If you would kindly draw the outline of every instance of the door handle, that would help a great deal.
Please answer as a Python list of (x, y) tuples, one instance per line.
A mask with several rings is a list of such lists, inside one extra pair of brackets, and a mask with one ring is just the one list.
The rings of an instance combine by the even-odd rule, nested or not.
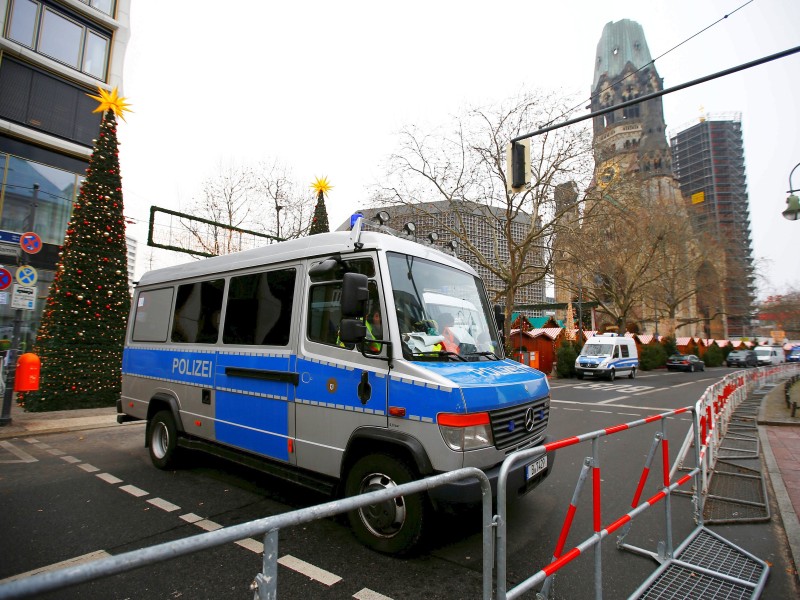
[(358, 396), (362, 404), (362, 405), (366, 405), (369, 400), (371, 396), (371, 385), (369, 381), (368, 371), (362, 371), (361, 375), (361, 379), (358, 388)]

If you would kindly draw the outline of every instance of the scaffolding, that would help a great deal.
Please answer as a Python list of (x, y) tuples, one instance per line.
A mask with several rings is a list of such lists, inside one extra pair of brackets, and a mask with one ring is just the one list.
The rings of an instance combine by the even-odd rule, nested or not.
[(721, 277), (721, 307), (725, 315), (725, 337), (741, 337), (750, 334), (750, 317), (755, 296), (754, 272), (740, 112), (731, 115), (702, 117), (697, 123), (677, 132), (671, 139), (673, 168), (683, 196), (691, 201), (689, 210), (695, 230), (702, 244), (708, 248), (719, 248), (723, 254), (714, 260)]

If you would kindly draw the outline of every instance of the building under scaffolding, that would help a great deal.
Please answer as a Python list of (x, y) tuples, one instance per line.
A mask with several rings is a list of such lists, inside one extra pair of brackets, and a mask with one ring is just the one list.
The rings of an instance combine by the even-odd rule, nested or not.
[(738, 114), (703, 118), (697, 123), (680, 131), (671, 138), (671, 145), (673, 169), (683, 195), (690, 203), (689, 210), (695, 230), (718, 277), (718, 284), (708, 286), (708, 301), (701, 309), (707, 319), (713, 319), (716, 311), (723, 313), (726, 337), (742, 337), (750, 334), (750, 320), (755, 292), (750, 225), (741, 122), (742, 117)]

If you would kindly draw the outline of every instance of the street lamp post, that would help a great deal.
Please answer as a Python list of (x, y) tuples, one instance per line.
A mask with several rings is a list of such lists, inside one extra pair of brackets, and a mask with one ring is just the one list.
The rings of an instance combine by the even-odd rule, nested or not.
[(783, 217), (794, 222), (800, 218), (800, 198), (794, 193), (800, 190), (800, 188), (792, 188), (792, 177), (796, 169), (800, 166), (800, 162), (791, 170), (789, 177), (789, 188), (788, 193), (790, 194), (786, 201), (787, 207), (782, 213)]

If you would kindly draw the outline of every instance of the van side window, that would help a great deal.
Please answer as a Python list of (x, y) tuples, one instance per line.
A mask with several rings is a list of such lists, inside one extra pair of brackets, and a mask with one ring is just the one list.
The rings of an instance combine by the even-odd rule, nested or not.
[[(351, 350), (354, 346), (350, 344), (346, 345), (339, 343), (339, 326), (341, 319), (341, 281), (313, 286), (310, 291), (307, 335), (310, 340), (325, 344), (343, 346)], [(372, 315), (376, 312), (381, 313), (377, 283), (371, 279), (368, 283), (369, 297), (367, 308), (368, 315)], [(374, 339), (381, 339), (383, 335), (383, 330), (377, 331), (374, 322), (370, 322), (370, 327), (373, 332)]]
[(621, 353), (623, 358), (626, 358), (630, 356), (628, 346), (623, 345), (623, 346), (619, 347), (621, 348)]
[(224, 288), (224, 279), (211, 280), (178, 286), (171, 338), (171, 342), (184, 343), (216, 343), (218, 335), (220, 313)]
[(223, 338), (223, 344), (287, 346), (290, 338), (296, 275), (296, 270), (291, 268), (282, 270), (251, 274), (231, 278), (227, 300)]
[(138, 342), (166, 342), (168, 334), (168, 326), (174, 288), (170, 287), (161, 289), (140, 292), (137, 299), (132, 335), (132, 340)]

